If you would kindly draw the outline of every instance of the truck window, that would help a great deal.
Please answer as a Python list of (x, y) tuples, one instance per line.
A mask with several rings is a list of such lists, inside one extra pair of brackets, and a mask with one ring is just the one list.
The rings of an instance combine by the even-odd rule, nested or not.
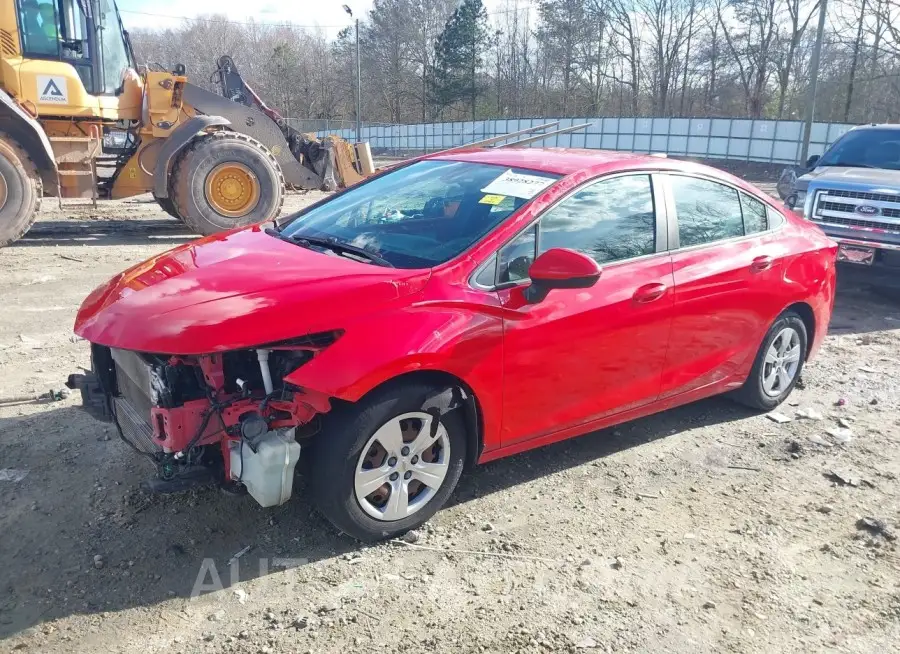
[(123, 29), (113, 0), (99, 0), (100, 26), (101, 24), (100, 37), (101, 43), (99, 47), (102, 53), (103, 69), (103, 93), (114, 94), (120, 90), (123, 82), (123, 74), (130, 66), (129, 56), (124, 37)]
[(900, 129), (888, 129), (868, 128), (849, 131), (829, 148), (818, 162), (816, 166), (841, 166), (900, 170)]
[(56, 58), (60, 56), (59, 20), (54, 3), (49, 0), (42, 2), (35, 0), (20, 0), (20, 17), (23, 52), (28, 55), (39, 56), (48, 56)]

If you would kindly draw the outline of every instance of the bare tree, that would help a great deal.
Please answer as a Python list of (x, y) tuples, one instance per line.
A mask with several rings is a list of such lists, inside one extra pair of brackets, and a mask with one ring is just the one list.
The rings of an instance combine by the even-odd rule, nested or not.
[(817, 14), (819, 6), (818, 0), (812, 3), (801, 0), (782, 0), (789, 16), (789, 26), (784, 43), (783, 55), (776, 64), (779, 90), (778, 107), (776, 117), (780, 119), (784, 114), (786, 97), (791, 76), (794, 68), (797, 49), (804, 34), (812, 18)]
[[(466, 89), (443, 104), (434, 101), (438, 40), (459, 0), (376, 0), (361, 23), (362, 113), (367, 122), (403, 123), (455, 117), (518, 117), (595, 115), (652, 116), (691, 115), (783, 118), (803, 113), (814, 33), (811, 27), (820, 0), (540, 0), (536, 8), (529, 0), (505, 0), (492, 5), (475, 48), (463, 33), (456, 36), (465, 60), (455, 63), (458, 80)], [(231, 21), (225, 15), (207, 15), (167, 29), (133, 29), (132, 36), (141, 64), (169, 66), (185, 63), (192, 82), (211, 89), (216, 57), (230, 53), (253, 88), (268, 102), (293, 119), (352, 120), (355, 116), (355, 46), (352, 31), (346, 28), (330, 39), (320, 31), (293, 26)], [(818, 119), (855, 122), (900, 119), (900, 0), (834, 0), (830, 5), (819, 78)]]

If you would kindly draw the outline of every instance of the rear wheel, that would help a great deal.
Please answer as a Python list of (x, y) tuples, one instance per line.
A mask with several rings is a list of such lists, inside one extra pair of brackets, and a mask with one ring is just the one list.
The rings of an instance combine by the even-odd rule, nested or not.
[(799, 315), (792, 311), (786, 311), (775, 322), (769, 330), (758, 352), (748, 379), (743, 386), (734, 393), (734, 398), (746, 405), (763, 410), (771, 410), (783, 402), (794, 388), (800, 378), (807, 349), (808, 336), (805, 324)]
[(178, 159), (173, 169), (170, 185), (173, 209), (193, 231), (206, 235), (225, 230), (274, 219), (279, 215), (284, 201), (284, 179), (277, 161), (265, 146), (248, 136), (234, 132), (220, 131), (194, 140)]
[(40, 207), (42, 195), (42, 181), (35, 166), (22, 148), (6, 134), (0, 132), (0, 248), (15, 241), (25, 234), (34, 222)]
[(319, 510), (340, 530), (360, 540), (373, 541), (401, 534), (424, 523), (444, 504), (456, 485), (463, 470), (466, 446), (465, 427), (458, 410), (439, 415), (423, 409), (424, 400), (435, 390), (421, 384), (402, 384), (376, 391), (356, 404), (336, 409), (327, 419), (311, 448), (311, 490)]

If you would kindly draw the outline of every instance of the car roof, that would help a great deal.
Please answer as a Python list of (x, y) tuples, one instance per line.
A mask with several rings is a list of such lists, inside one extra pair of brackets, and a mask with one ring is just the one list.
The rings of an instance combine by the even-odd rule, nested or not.
[(667, 158), (662, 156), (615, 151), (589, 149), (521, 147), (517, 148), (474, 148), (455, 150), (451, 152), (440, 152), (417, 159), (459, 161), (514, 167), (558, 174), (564, 177), (574, 176), (582, 180), (609, 173), (632, 171), (653, 171), (699, 175), (709, 177), (732, 185), (754, 195), (775, 208), (775, 201), (767, 194), (746, 181), (718, 168), (688, 160)]
[(581, 171), (594, 169), (605, 164), (615, 168), (615, 164), (627, 164), (631, 166), (643, 164), (657, 165), (661, 158), (648, 155), (604, 150), (564, 148), (511, 147), (513, 148), (475, 148), (435, 154), (427, 157), (427, 159), (461, 161), (499, 165), (536, 170), (563, 175), (567, 175)]

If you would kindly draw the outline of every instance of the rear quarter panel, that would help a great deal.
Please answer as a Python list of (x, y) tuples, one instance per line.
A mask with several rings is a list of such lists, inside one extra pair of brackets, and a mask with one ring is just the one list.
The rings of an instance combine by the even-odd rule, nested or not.
[(804, 301), (812, 308), (815, 320), (815, 330), (810, 343), (808, 358), (812, 359), (817, 353), (825, 339), (833, 310), (837, 280), (836, 265), (837, 243), (831, 239), (817, 226), (801, 218), (792, 212), (785, 212), (787, 221), (785, 228), (788, 232), (795, 253), (785, 267), (784, 281), (792, 288), (798, 289), (796, 302)]
[[(783, 248), (782, 274), (777, 287), (771, 290), (779, 299), (770, 305), (773, 311), (756, 341), (755, 347), (752, 351), (754, 356), (768, 329), (780, 313), (796, 303), (806, 303), (812, 310), (815, 324), (809, 347), (808, 359), (812, 358), (818, 351), (826, 335), (832, 312), (836, 283), (836, 261), (837, 244), (827, 237), (819, 228), (791, 212), (783, 211), (787, 223), (776, 234)], [(750, 356), (744, 363), (742, 373), (745, 378), (752, 366), (754, 357)]]

